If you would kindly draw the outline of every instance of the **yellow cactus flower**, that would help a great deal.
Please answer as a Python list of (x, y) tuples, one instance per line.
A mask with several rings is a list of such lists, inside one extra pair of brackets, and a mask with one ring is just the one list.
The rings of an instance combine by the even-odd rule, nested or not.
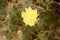
[(21, 14), (22, 15), (23, 21), (26, 25), (33, 26), (34, 26), (37, 21), (38, 21), (37, 16), (38, 18), (37, 9), (34, 10), (30, 7), (26, 8), (25, 9), (25, 13), (23, 10)]

